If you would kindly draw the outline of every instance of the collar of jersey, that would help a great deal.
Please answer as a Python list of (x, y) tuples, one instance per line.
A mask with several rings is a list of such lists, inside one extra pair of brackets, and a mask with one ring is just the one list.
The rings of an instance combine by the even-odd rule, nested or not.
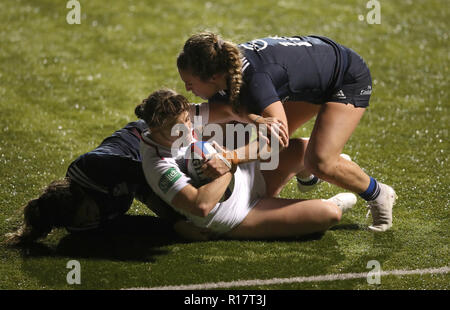
[[(150, 133), (148, 129), (143, 132), (142, 137), (143, 140), (152, 146), (155, 147), (157, 152), (159, 152), (160, 155), (166, 157), (172, 157), (171, 148), (164, 146), (152, 140), (149, 136)], [(197, 140), (198, 139), (193, 138), (192, 142), (196, 142)]]

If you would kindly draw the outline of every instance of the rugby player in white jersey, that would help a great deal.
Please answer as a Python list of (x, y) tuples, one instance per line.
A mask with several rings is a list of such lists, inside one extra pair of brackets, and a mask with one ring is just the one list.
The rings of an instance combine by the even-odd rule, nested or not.
[[(232, 158), (232, 168), (202, 186), (196, 187), (187, 173), (184, 156), (188, 143), (194, 141), (192, 135), (182, 133), (191, 132), (192, 128), (189, 111), (191, 107), (186, 98), (171, 90), (163, 89), (153, 93), (136, 108), (135, 112), (138, 117), (145, 120), (150, 128), (142, 133), (141, 152), (144, 174), (153, 191), (178, 212), (184, 215), (199, 228), (207, 228), (220, 237), (226, 238), (249, 239), (296, 237), (307, 234), (325, 231), (341, 220), (342, 212), (352, 207), (356, 202), (356, 196), (351, 193), (343, 193), (326, 200), (321, 199), (309, 200), (275, 198), (290, 179), (303, 171), (303, 158), (307, 142), (302, 139), (291, 139), (289, 146), (280, 153), (279, 166), (274, 170), (260, 170), (261, 161), (225, 154), (224, 158)], [(234, 179), (234, 188), (230, 197), (224, 201), (221, 200), (233, 177)], [(186, 130), (178, 135), (172, 135), (175, 125), (185, 126)], [(184, 146), (173, 147), (181, 138), (186, 140)], [(223, 159), (213, 158), (219, 162)]]

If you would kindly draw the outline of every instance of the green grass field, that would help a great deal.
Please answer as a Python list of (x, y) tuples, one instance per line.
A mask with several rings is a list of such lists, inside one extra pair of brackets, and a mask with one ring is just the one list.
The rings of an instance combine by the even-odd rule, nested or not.
[[(368, 272), (367, 261), (378, 260), (383, 271), (435, 268), (450, 266), (449, 123), (449, 6), (446, 0), (389, 1), (381, 0), (381, 24), (369, 24), (358, 17), (368, 15), (367, 0), (331, 1), (264, 0), (240, 1), (121, 0), (112, 2), (81, 0), (81, 25), (68, 25), (66, 1), (46, 0), (0, 1), (0, 203), (0, 241), (4, 240), (4, 234), (17, 228), (22, 220), (20, 208), (50, 182), (65, 175), (68, 164), (79, 155), (92, 149), (114, 131), (134, 119), (134, 107), (151, 92), (163, 86), (174, 88), (196, 103), (200, 99), (186, 93), (176, 68), (176, 57), (188, 35), (205, 29), (218, 32), (228, 39), (239, 42), (270, 35), (325, 35), (357, 51), (369, 64), (374, 82), (371, 106), (344, 150), (369, 174), (394, 187), (399, 197), (394, 210), (394, 227), (386, 233), (375, 234), (367, 230), (366, 208), (362, 200), (338, 225), (323, 235), (294, 240), (270, 241), (217, 241), (190, 243), (175, 238), (168, 228), (140, 203), (133, 204), (123, 230), (89, 236), (71, 236), (64, 230), (57, 230), (35, 247), (25, 250), (0, 246), (0, 289), (111, 289), (198, 284), (210, 282), (299, 277), (332, 274)], [(438, 274), (381, 277), (381, 284), (371, 285), (364, 279), (239, 287), (249, 289), (450, 289), (450, 275)], [(317, 191), (301, 196), (291, 180), (280, 196), (288, 198), (328, 197), (340, 191), (337, 187), (323, 183)], [(81, 263), (81, 285), (68, 285), (66, 263), (74, 258)], [(308, 136), (312, 128), (312, 122), (295, 132), (297, 136)]]

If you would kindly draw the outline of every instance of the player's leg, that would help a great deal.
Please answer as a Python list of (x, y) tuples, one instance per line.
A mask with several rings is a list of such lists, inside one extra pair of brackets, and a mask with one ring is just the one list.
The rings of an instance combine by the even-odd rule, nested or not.
[(266, 184), (266, 192), (268, 197), (274, 197), (278, 195), (282, 189), (289, 181), (293, 177), (298, 174), (300, 175), (304, 174), (309, 175), (309, 172), (305, 172), (304, 163), (303, 159), (308, 142), (308, 139), (290, 139), (288, 148), (284, 149), (278, 154), (279, 158), (279, 162), (278, 167), (274, 170), (261, 170)]
[(226, 234), (227, 237), (237, 239), (264, 239), (288, 237), (296, 237), (308, 234), (325, 231), (341, 219), (342, 211), (336, 204), (330, 201), (316, 200), (304, 200), (273, 198), (264, 198), (256, 204), (246, 217), (243, 222)]
[[(284, 107), (288, 122), (289, 134), (291, 135), (299, 128), (312, 118), (317, 115), (320, 109), (320, 105), (307, 102), (303, 101), (288, 101), (284, 103)], [(307, 192), (315, 188), (321, 181), (318, 177), (305, 170), (304, 172), (297, 175), (297, 185), (298, 189), (302, 192)]]
[(334, 102), (329, 102), (322, 105), (314, 126), (306, 152), (305, 159), (305, 165), (313, 174), (326, 181), (356, 193), (360, 193), (366, 190), (370, 182), (370, 178), (356, 163), (343, 159), (340, 155), (344, 146), (348, 140), (358, 124), (365, 111), (365, 108), (358, 108), (350, 104), (346, 104)]
[(372, 211), (373, 223), (369, 228), (375, 231), (384, 231), (388, 229), (392, 226), (392, 209), (396, 196), (394, 190), (389, 186), (379, 183), (373, 178), (369, 176), (355, 163), (344, 159), (340, 155), (343, 148), (358, 124), (366, 109), (364, 108), (337, 102), (327, 102), (322, 106), (315, 123), (306, 152), (304, 161), (307, 169), (320, 178), (328, 182), (359, 194), (363, 198), (368, 201)]
[(313, 104), (308, 102), (300, 101), (287, 101), (283, 104), (288, 122), (289, 136), (290, 136), (300, 127), (316, 115), (319, 111), (321, 105)]

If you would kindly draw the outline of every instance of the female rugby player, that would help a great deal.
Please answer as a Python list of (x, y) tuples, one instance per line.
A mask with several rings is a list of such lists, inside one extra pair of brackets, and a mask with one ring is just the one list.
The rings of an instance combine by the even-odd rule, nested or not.
[(396, 197), (394, 190), (389, 186), (379, 182), (365, 173), (358, 165), (339, 156), (344, 146), (352, 134), (368, 106), (372, 88), (371, 76), (368, 67), (360, 56), (353, 51), (325, 37), (314, 36), (282, 37), (268, 37), (237, 45), (225, 40), (212, 33), (202, 33), (191, 36), (186, 42), (177, 60), (179, 72), (187, 90), (204, 99), (208, 99), (210, 105), (209, 123), (225, 122), (237, 119), (250, 122), (271, 124), (278, 121), (282, 124), (280, 134), (282, 145), (287, 146), (289, 135), (314, 116), (318, 115), (304, 157), (306, 167), (313, 175), (308, 179), (298, 179), (301, 185), (312, 185), (321, 179), (356, 193), (366, 200), (372, 214), (373, 225), (368, 228), (374, 231), (384, 231), (392, 227), (392, 210)]
[(108, 137), (94, 150), (80, 156), (71, 163), (64, 179), (55, 181), (46, 187), (40, 197), (30, 200), (24, 208), (24, 225), (14, 233), (7, 234), (7, 243), (14, 244), (26, 244), (46, 237), (53, 228), (64, 227), (70, 232), (87, 231), (98, 228), (115, 218), (127, 213), (135, 197), (146, 205), (159, 216), (168, 219), (174, 226), (175, 231), (183, 237), (193, 240), (206, 240), (206, 230), (202, 231), (184, 221), (184, 217), (175, 212), (156, 195), (152, 192), (145, 179), (142, 169), (141, 156), (139, 150), (141, 132), (148, 127), (144, 121), (140, 120), (128, 124)]
[[(182, 124), (188, 133), (192, 131), (189, 111), (191, 107), (186, 98), (170, 90), (163, 89), (153, 93), (135, 108), (136, 115), (147, 122), (149, 129), (142, 134), (141, 151), (144, 174), (153, 191), (178, 212), (184, 215), (193, 223), (201, 228), (207, 228), (220, 237), (226, 238), (247, 239), (294, 237), (326, 230), (340, 220), (343, 211), (351, 208), (356, 202), (356, 196), (351, 193), (342, 193), (327, 200), (307, 200), (275, 198), (289, 179), (304, 169), (301, 163), (306, 144), (304, 139), (292, 139), (288, 147), (280, 153), (280, 164), (278, 169), (261, 171), (259, 167), (260, 161), (253, 161), (236, 166), (222, 175), (197, 188), (188, 175), (184, 155), (190, 141), (196, 141), (191, 135), (172, 135), (174, 126)], [(234, 185), (231, 195), (224, 201), (220, 202), (233, 177)], [(177, 147), (179, 139), (185, 139), (186, 145)]]

